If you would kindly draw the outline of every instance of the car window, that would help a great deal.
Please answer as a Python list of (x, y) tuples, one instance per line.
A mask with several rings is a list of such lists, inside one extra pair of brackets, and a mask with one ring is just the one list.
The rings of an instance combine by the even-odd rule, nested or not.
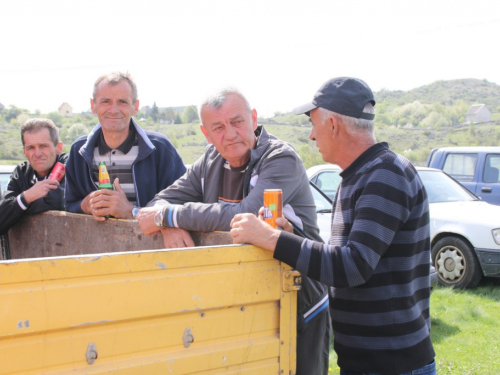
[(316, 211), (330, 209), (332, 208), (332, 202), (331, 202), (320, 193), (315, 186), (311, 184), (310, 186), (313, 197), (316, 207)]
[(341, 182), (341, 178), (338, 172), (329, 171), (327, 172), (320, 172), (317, 177), (316, 184), (320, 189), (322, 189), (329, 188), (327, 189), (332, 190), (336, 191), (338, 186)]
[(451, 176), (458, 181), (464, 182), (473, 181), (475, 173), (476, 165), (478, 156), (475, 154), (466, 153), (468, 154), (451, 153), (446, 156), (446, 159), (442, 170)]
[(483, 182), (490, 183), (499, 183), (500, 159), (500, 154), (486, 154), (485, 166), (483, 174)]
[(426, 190), (428, 197), (429, 203), (461, 201), (468, 201), (477, 200), (477, 198), (460, 184), (444, 173), (437, 171), (419, 171), (419, 174)]
[(7, 186), (7, 184), (10, 178), (11, 174), (12, 173), (0, 173), (0, 192), (1, 190), (3, 194), (3, 192)]

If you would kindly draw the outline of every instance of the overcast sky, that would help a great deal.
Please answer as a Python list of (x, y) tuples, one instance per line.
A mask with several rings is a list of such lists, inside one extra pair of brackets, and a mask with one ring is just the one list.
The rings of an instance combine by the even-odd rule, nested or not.
[(422, 0), (418, 1), (316, 0), (119, 0), (0, 0), (0, 103), (48, 113), (56, 110), (65, 101), (77, 112), (88, 110), (94, 81), (101, 74), (115, 70), (129, 71), (136, 78), (141, 106), (156, 103), (161, 107), (197, 104), (208, 94), (218, 88), (230, 85), (240, 89), (260, 115), (270, 116), (277, 111), (288, 112), (294, 107), (310, 100), (323, 81), (338, 76), (354, 76), (365, 80), (373, 89), (408, 90), (440, 80), (467, 78), (485, 79), (500, 84), (500, 64), (497, 51), (500, 32), (500, 0)]

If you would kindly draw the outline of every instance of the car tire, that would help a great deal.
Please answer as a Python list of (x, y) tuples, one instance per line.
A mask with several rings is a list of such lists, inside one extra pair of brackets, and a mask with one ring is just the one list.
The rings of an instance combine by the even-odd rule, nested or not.
[(480, 265), (472, 247), (465, 241), (457, 237), (449, 237), (441, 238), (432, 248), (432, 261), (437, 272), (439, 285), (448, 286), (461, 289), (466, 288), (476, 288), (482, 277), (482, 271)]

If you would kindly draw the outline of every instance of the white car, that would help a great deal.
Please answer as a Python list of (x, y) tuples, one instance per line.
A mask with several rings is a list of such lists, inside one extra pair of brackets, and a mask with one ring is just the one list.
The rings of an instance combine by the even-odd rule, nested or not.
[(494, 277), (500, 277), (500, 206), (495, 205), (482, 201), (456, 181), (440, 170), (428, 168), (417, 168), (419, 174), (427, 191), (430, 205), (430, 222), (432, 257), (432, 261), (437, 271), (440, 285), (447, 285), (459, 288), (472, 288), (476, 286), (483, 276)]
[[(431, 260), (437, 272), (439, 284), (459, 288), (475, 288), (483, 277), (500, 277), (500, 206), (482, 201), (456, 181), (440, 170), (430, 168), (416, 167), (426, 189), (429, 201), (430, 213)], [(338, 176), (338, 167), (330, 165), (313, 167), (325, 174), (330, 167), (332, 175)], [(337, 189), (338, 184), (333, 187)]]
[(311, 190), (316, 207), (317, 217), (317, 223), (320, 230), (320, 235), (322, 238), (324, 243), (328, 243), (331, 233), (331, 223), (332, 205), (332, 201), (319, 189), (312, 183), (310, 183)]
[(342, 170), (339, 166), (332, 164), (321, 164), (323, 165), (318, 165), (308, 168), (306, 172), (309, 180), (315, 184), (323, 193), (327, 195), (329, 199), (333, 201), (337, 188), (341, 181), (340, 173)]
[(3, 192), (5, 189), (9, 180), (13, 170), (15, 169), (16, 165), (0, 165), (0, 192), (4, 193)]

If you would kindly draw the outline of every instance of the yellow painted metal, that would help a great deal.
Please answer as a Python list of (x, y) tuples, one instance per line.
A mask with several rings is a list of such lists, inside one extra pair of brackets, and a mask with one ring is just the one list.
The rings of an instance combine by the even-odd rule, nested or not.
[[(282, 273), (290, 268), (272, 258), (272, 254), (257, 247), (237, 245), (184, 249), (145, 251), (0, 262), (0, 374), (128, 374), (295, 374), (296, 292), (284, 292)], [(97, 353), (94, 363), (87, 359), (87, 350), (92, 342)], [(193, 341), (186, 347), (186, 330), (192, 333)]]

